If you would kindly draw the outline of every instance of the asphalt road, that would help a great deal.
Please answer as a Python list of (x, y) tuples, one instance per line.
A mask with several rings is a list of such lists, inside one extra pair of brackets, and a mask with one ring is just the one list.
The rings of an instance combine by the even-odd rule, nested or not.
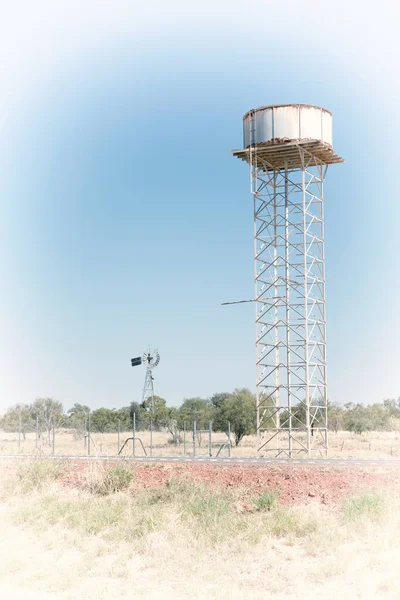
[(340, 466), (361, 466), (368, 467), (372, 466), (385, 467), (400, 467), (400, 459), (371, 459), (367, 460), (361, 459), (310, 459), (306, 458), (302, 459), (260, 458), (249, 458), (245, 457), (241, 458), (230, 458), (226, 457), (222, 458), (198, 457), (135, 457), (95, 456), (48, 455), (46, 456), (33, 454), (31, 455), (0, 455), (0, 459), (15, 459), (44, 458), (55, 460), (66, 460), (93, 461), (97, 460), (110, 461), (118, 461), (122, 460), (126, 461), (152, 463), (196, 463), (240, 465), (289, 465)]

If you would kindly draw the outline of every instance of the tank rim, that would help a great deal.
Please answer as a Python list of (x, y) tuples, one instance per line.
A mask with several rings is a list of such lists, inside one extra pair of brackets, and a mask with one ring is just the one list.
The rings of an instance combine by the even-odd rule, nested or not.
[(327, 113), (332, 116), (332, 112), (325, 108), (317, 105), (296, 103), (292, 104), (288, 103), (289, 104), (279, 104), (267, 105), (263, 106), (247, 111), (243, 117), (243, 121), (245, 119), (252, 113), (269, 109), (287, 107), (298, 107), (313, 108), (321, 110)]

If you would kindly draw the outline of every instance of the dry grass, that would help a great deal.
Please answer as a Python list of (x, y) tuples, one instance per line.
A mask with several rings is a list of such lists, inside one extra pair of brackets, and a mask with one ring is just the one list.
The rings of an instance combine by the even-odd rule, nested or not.
[[(248, 511), (238, 511), (236, 490), (226, 492), (174, 479), (161, 489), (135, 492), (133, 472), (131, 486), (120, 491), (111, 486), (101, 493), (89, 486), (79, 491), (60, 487), (58, 470), (49, 471), (40, 460), (34, 465), (2, 467), (2, 497), (0, 503), (0, 521), (3, 543), (0, 547), (0, 598), (86, 599), (119, 598), (204, 598), (295, 599), (322, 593), (326, 599), (349, 598), (399, 598), (400, 590), (397, 572), (400, 555), (400, 501), (383, 490), (366, 492), (349, 498), (335, 509), (315, 504), (290, 508), (280, 506), (278, 497), (265, 499), (257, 496)], [(105, 482), (111, 469), (99, 464), (90, 475), (92, 481)], [(30, 485), (43, 472), (42, 485)]]
[(81, 476), (82, 480), (82, 489), (86, 490), (93, 494), (106, 495), (122, 491), (128, 488), (134, 476), (134, 472), (132, 466), (123, 464), (118, 464), (111, 468), (103, 463), (95, 462), (97, 463), (90, 463)]
[[(329, 440), (329, 458), (360, 458), (364, 459), (387, 458), (400, 458), (400, 432), (370, 432), (359, 435), (349, 432), (330, 433)], [(0, 454), (31, 454), (42, 455), (51, 454), (53, 448), (46, 443), (41, 443), (36, 450), (35, 433), (27, 433), (27, 439), (18, 446), (18, 435), (0, 432)], [(59, 456), (66, 455), (83, 455), (87, 453), (84, 443), (84, 439), (77, 432), (69, 430), (57, 430), (55, 442), (55, 454)], [(118, 449), (118, 438), (116, 433), (92, 433), (91, 454), (101, 456), (116, 456)], [(169, 443), (170, 437), (167, 432), (153, 432), (153, 456), (183, 456), (184, 452), (183, 443), (178, 446)], [(233, 446), (230, 454), (234, 457), (251, 457), (256, 455), (256, 436), (246, 436), (237, 448)], [(220, 448), (227, 440), (227, 436), (220, 432), (214, 432), (212, 439), (213, 446), (212, 451), (215, 457)], [(208, 456), (208, 436), (204, 434), (201, 441), (201, 446), (197, 445), (196, 456)], [(148, 453), (150, 456), (150, 431), (137, 433)], [(193, 456), (193, 445), (188, 432), (187, 437), (186, 456)], [(121, 455), (125, 456), (132, 455), (132, 442), (130, 440)], [(140, 442), (136, 442), (136, 456), (145, 456)], [(132, 436), (131, 432), (121, 433), (121, 446), (126, 439)], [(225, 447), (220, 454), (223, 458), (228, 455)]]

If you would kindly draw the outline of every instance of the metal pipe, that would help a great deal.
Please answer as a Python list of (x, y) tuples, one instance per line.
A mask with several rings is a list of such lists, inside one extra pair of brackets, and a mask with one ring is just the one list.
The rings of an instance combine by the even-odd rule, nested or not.
[(38, 449), (38, 445), (39, 431), (39, 422), (38, 415), (36, 415), (36, 449)]
[(117, 423), (118, 425), (118, 443), (117, 441), (118, 449), (118, 454), (119, 456), (120, 448), (120, 420), (119, 418)]
[(84, 446), (84, 451), (86, 451), (87, 443), (87, 430), (86, 421), (86, 417), (85, 415), (84, 422), (83, 430)]
[(325, 250), (324, 241), (325, 237), (324, 218), (324, 200), (323, 183), (327, 172), (328, 166), (320, 165), (318, 169), (321, 184), (320, 189), (320, 196), (321, 200), (320, 209), (320, 218), (321, 220), (320, 231), (322, 242), (322, 263), (321, 267), (322, 277), (322, 309), (323, 331), (323, 346), (322, 350), (323, 364), (323, 372), (325, 384), (323, 401), (325, 406), (324, 414), (325, 438), (325, 457), (327, 457), (329, 440), (328, 435), (328, 414), (327, 369), (327, 360), (326, 353), (327, 349), (326, 326), (326, 303), (325, 280)]
[(255, 347), (256, 359), (256, 371), (255, 375), (256, 379), (256, 424), (257, 446), (257, 453), (259, 452), (261, 441), (261, 417), (260, 412), (261, 396), (259, 382), (260, 378), (259, 357), (258, 330), (258, 317), (259, 309), (258, 300), (259, 296), (258, 287), (258, 283), (257, 246), (257, 181), (256, 172), (252, 162), (252, 157), (251, 146), (250, 148), (250, 169), (251, 191), (253, 195), (253, 206), (254, 222), (253, 226), (254, 230), (254, 238), (253, 242), (254, 248), (254, 283), (255, 313), (255, 337), (256, 343)]
[(184, 429), (183, 433), (184, 437), (183, 439), (184, 451), (184, 456), (186, 456), (186, 422), (184, 422), (183, 427), (184, 425)]
[(209, 424), (209, 456), (212, 457), (212, 421), (210, 421)]
[(290, 279), (290, 257), (289, 238), (290, 234), (289, 221), (289, 197), (288, 174), (288, 170), (287, 159), (285, 159), (285, 179), (284, 184), (285, 206), (285, 286), (286, 332), (287, 376), (287, 397), (289, 416), (289, 442), (288, 446), (289, 458), (292, 458), (292, 417), (291, 394), (291, 366), (290, 362), (291, 358), (290, 351), (290, 287), (289, 283)]
[(18, 429), (18, 449), (20, 452), (21, 440), (21, 410), (19, 414)]
[(280, 372), (279, 327), (279, 316), (278, 299), (279, 295), (278, 250), (277, 246), (278, 240), (278, 222), (277, 189), (277, 174), (274, 170), (273, 183), (274, 224), (274, 299), (275, 305), (274, 316), (275, 338), (275, 367), (276, 371), (275, 378), (275, 407), (276, 411), (275, 418), (275, 426), (277, 431), (276, 440), (276, 452), (279, 453), (280, 445), (280, 392)]
[(154, 402), (154, 386), (152, 372), (150, 369), (151, 388), (152, 407), (152, 418), (154, 418), (155, 409)]
[(52, 423), (52, 454), (54, 457), (55, 451), (55, 419), (53, 416)]
[(193, 457), (196, 457), (196, 424), (197, 426), (196, 420), (194, 420), (193, 425)]
[(90, 413), (88, 413), (87, 426), (87, 444), (88, 454), (90, 457), (91, 449), (91, 418)]
[(152, 458), (153, 454), (153, 420), (151, 417), (150, 422), (150, 455)]
[(230, 421), (228, 421), (228, 437), (229, 441), (228, 448), (228, 455), (230, 458), (231, 454), (231, 434)]
[(308, 457), (312, 456), (311, 455), (310, 414), (310, 400), (309, 377), (309, 333), (308, 314), (309, 310), (308, 293), (308, 279), (307, 274), (308, 270), (307, 257), (307, 230), (306, 207), (306, 194), (305, 175), (304, 154), (300, 149), (302, 164), (301, 180), (302, 194), (303, 230), (303, 249), (304, 287), (304, 350), (305, 372), (305, 391), (306, 395), (305, 399), (306, 405), (306, 427), (307, 447)]
[(136, 414), (134, 410), (133, 413), (133, 447), (132, 449), (133, 455), (134, 458), (136, 454), (135, 448), (136, 436)]

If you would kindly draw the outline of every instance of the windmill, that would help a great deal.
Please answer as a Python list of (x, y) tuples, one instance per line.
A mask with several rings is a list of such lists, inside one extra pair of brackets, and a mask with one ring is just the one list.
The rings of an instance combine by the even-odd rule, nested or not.
[(141, 357), (131, 358), (131, 365), (134, 366), (142, 365), (146, 368), (145, 381), (142, 394), (142, 405), (151, 397), (151, 403), (152, 413), (154, 414), (154, 383), (153, 371), (158, 365), (160, 361), (160, 357), (159, 353), (157, 349), (149, 349), (145, 351)]

